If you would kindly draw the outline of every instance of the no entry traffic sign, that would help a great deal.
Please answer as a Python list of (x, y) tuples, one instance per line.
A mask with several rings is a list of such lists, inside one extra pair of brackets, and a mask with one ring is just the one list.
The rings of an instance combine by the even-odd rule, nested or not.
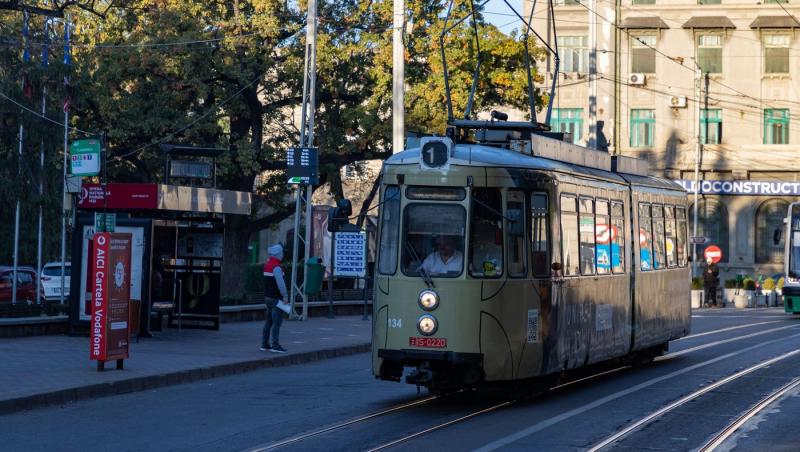
[(713, 263), (718, 263), (722, 258), (722, 251), (717, 245), (711, 245), (706, 248), (704, 252), (704, 256), (706, 260), (711, 259)]

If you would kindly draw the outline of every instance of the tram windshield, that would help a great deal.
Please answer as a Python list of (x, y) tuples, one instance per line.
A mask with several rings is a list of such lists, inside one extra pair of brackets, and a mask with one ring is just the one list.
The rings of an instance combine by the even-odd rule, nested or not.
[(403, 273), (409, 276), (420, 276), (427, 275), (439, 277), (456, 277), (462, 274), (463, 262), (465, 223), (465, 210), (463, 206), (455, 204), (442, 204), (414, 203), (406, 206), (404, 211), (405, 235), (403, 242), (402, 267)]
[(791, 221), (790, 245), (789, 268), (789, 276), (796, 278), (800, 275), (800, 214), (793, 213)]

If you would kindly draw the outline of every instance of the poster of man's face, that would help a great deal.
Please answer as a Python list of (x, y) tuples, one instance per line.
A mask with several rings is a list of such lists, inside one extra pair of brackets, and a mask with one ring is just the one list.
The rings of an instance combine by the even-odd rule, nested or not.
[(117, 262), (114, 271), (114, 282), (116, 288), (120, 288), (123, 286), (125, 277), (125, 268), (123, 262)]

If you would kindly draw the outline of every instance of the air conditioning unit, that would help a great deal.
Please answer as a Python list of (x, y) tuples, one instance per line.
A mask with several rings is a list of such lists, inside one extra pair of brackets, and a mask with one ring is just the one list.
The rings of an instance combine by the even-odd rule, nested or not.
[(669, 103), (670, 107), (677, 108), (686, 108), (687, 106), (687, 100), (686, 96), (671, 96), (669, 99)]
[(645, 85), (646, 79), (645, 74), (641, 73), (632, 73), (629, 77), (629, 84), (638, 86)]

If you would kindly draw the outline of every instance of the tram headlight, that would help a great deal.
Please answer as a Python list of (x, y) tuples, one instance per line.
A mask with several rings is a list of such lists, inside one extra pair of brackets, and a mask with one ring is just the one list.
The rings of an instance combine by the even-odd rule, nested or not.
[(437, 308), (439, 304), (439, 299), (438, 295), (435, 291), (431, 290), (423, 290), (420, 294), (418, 300), (418, 304), (422, 309), (427, 311), (431, 311)]
[(429, 314), (425, 314), (418, 319), (417, 326), (419, 332), (424, 335), (427, 336), (433, 335), (438, 329), (438, 322), (435, 317)]

